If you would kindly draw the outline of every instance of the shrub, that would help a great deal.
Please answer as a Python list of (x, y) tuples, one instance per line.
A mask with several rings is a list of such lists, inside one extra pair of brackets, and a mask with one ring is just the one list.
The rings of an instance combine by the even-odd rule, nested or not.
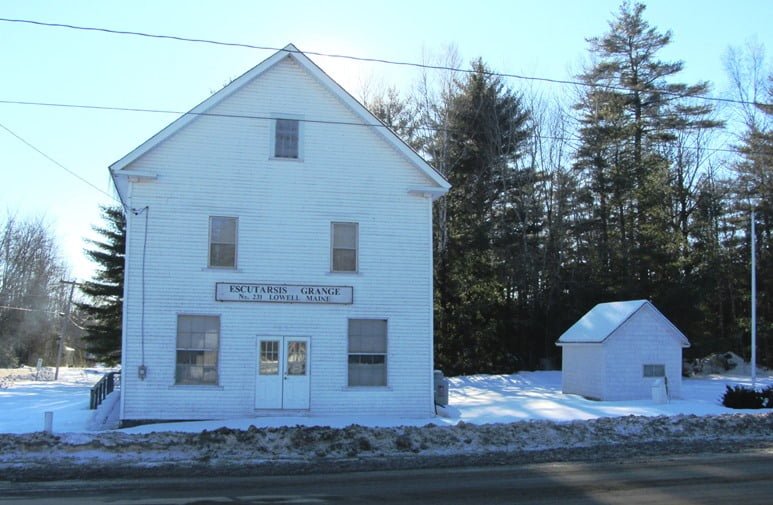
[(757, 409), (773, 407), (773, 386), (770, 386), (761, 392), (751, 388), (743, 386), (735, 386), (737, 387), (726, 386), (726, 391), (722, 398), (722, 404), (727, 407), (737, 409)]
[(761, 391), (761, 395), (763, 398), (764, 408), (773, 408), (773, 386), (769, 386)]

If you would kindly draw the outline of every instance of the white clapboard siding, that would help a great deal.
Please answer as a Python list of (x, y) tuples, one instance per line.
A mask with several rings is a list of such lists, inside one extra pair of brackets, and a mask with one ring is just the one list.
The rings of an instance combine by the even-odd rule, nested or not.
[[(310, 413), (322, 415), (359, 414), (427, 416), (432, 413), (432, 337), (431, 198), (409, 193), (410, 188), (433, 186), (433, 182), (373, 128), (350, 125), (363, 120), (294, 60), (287, 57), (207, 111), (213, 114), (267, 117), (282, 113), (313, 121), (302, 123), (302, 161), (270, 159), (271, 122), (265, 119), (200, 116), (138, 158), (125, 169), (158, 175), (153, 181), (130, 182), (128, 206), (147, 211), (128, 215), (128, 230), (122, 396), (122, 420), (199, 419), (260, 415), (254, 404), (258, 336), (308, 336), (311, 342)], [(177, 314), (220, 315), (219, 386), (175, 386), (174, 381)], [(384, 388), (347, 388), (347, 322), (349, 318), (388, 319), (388, 386)], [(216, 302), (215, 282), (267, 283), (353, 286), (354, 304), (344, 305)], [(209, 216), (238, 216), (238, 265), (236, 269), (207, 269)], [(330, 273), (330, 222), (359, 222), (359, 269), (358, 273)], [(137, 370), (144, 360), (148, 377), (139, 381)]]
[(558, 345), (562, 347), (562, 391), (567, 394), (578, 394), (588, 398), (611, 401), (647, 399), (652, 397), (652, 386), (656, 379), (642, 376), (644, 365), (664, 365), (669, 397), (681, 398), (682, 348), (690, 345), (685, 336), (674, 326), (647, 300), (626, 302), (615, 302), (597, 305), (559, 338)]

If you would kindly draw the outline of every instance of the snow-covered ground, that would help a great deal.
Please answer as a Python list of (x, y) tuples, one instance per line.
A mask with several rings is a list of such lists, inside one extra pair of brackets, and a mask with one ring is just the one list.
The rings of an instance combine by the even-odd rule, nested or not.
[(54, 381), (54, 370), (50, 368), (43, 368), (36, 381), (36, 369), (31, 367), (15, 369), (0, 369), (0, 433), (26, 433), (44, 430), (44, 412), (49, 411), (54, 413), (55, 430), (61, 432), (79, 432), (87, 430), (94, 412), (89, 410), (90, 388), (101, 379), (105, 372), (104, 368), (60, 368), (59, 380)]
[[(29, 371), (6, 371), (0, 375), (0, 475), (16, 479), (80, 478), (90, 475), (102, 477), (182, 472), (189, 476), (196, 472), (274, 471), (277, 465), (307, 465), (324, 470), (348, 464), (371, 465), (420, 458), (490, 461), (494, 455), (532, 455), (558, 451), (561, 459), (567, 450), (581, 451), (589, 457), (604, 457), (605, 451), (621, 451), (622, 455), (641, 454), (656, 446), (670, 451), (687, 444), (689, 451), (697, 446), (714, 450), (731, 450), (739, 445), (773, 448), (773, 409), (742, 411), (727, 409), (719, 401), (727, 385), (750, 384), (748, 376), (717, 375), (684, 380), (683, 397), (662, 405), (649, 400), (626, 402), (599, 402), (560, 393), (560, 372), (526, 372), (510, 375), (480, 375), (450, 379), (450, 404), (439, 416), (422, 419), (375, 417), (289, 417), (247, 418), (147, 425), (123, 430), (92, 431), (106, 412), (88, 410), (89, 390), (104, 370), (64, 369), (58, 381), (35, 381)], [(54, 412), (54, 434), (41, 433), (45, 411)], [(759, 386), (773, 385), (773, 377), (768, 372), (759, 377)]]
[[(575, 395), (561, 394), (561, 372), (549, 372), (522, 372), (510, 375), (480, 375), (450, 378), (449, 399), (450, 405), (439, 412), (439, 416), (430, 418), (368, 417), (253, 417), (194, 422), (154, 424), (121, 430), (126, 433), (148, 433), (158, 431), (197, 432), (225, 427), (235, 429), (290, 426), (324, 426), (340, 428), (355, 424), (368, 427), (422, 426), (431, 423), (438, 425), (454, 425), (461, 421), (472, 424), (508, 423), (526, 420), (545, 420), (561, 422), (633, 415), (641, 416), (709, 415), (768, 412), (772, 409), (760, 411), (738, 411), (721, 406), (720, 399), (727, 385), (752, 385), (748, 375), (728, 374), (683, 379), (683, 397), (661, 405), (649, 400), (609, 402), (592, 401)], [(34, 380), (35, 369), (6, 370), (0, 376), (0, 433), (28, 433), (44, 430), (44, 411), (54, 412), (54, 433), (87, 433), (95, 430), (94, 411), (89, 410), (89, 388), (103, 376), (104, 368), (70, 369), (65, 368), (60, 371), (60, 380)], [(773, 385), (773, 375), (764, 370), (758, 377), (758, 386)], [(43, 377), (53, 379), (50, 369)]]

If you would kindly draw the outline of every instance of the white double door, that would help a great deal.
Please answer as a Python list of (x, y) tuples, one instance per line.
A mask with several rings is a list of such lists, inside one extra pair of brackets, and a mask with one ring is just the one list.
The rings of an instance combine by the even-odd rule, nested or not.
[(255, 409), (309, 409), (310, 381), (310, 339), (306, 337), (275, 337), (257, 337), (257, 369), (255, 403)]

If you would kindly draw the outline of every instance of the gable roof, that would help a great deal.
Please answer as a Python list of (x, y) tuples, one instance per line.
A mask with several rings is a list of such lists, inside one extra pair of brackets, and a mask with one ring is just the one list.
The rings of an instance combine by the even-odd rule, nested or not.
[(669, 326), (673, 329), (683, 347), (688, 347), (689, 343), (686, 337), (648, 300), (633, 300), (631, 301), (622, 301), (597, 304), (565, 332), (561, 336), (557, 341), (557, 345), (577, 343), (602, 343), (608, 338), (621, 326), (646, 306), (651, 307), (656, 315)]
[(111, 174), (122, 201), (128, 186), (127, 177), (153, 177), (153, 174), (130, 173), (127, 169), (130, 164), (197, 118), (206, 113), (225, 99), (262, 74), (286, 58), (291, 58), (303, 68), (361, 119), (364, 124), (368, 125), (391, 145), (434, 183), (434, 187), (418, 188), (423, 192), (434, 197), (443, 195), (450, 187), (448, 181), (396, 134), (377, 118), (305, 55), (292, 44), (288, 45), (257, 65), (186, 113), (110, 166)]

